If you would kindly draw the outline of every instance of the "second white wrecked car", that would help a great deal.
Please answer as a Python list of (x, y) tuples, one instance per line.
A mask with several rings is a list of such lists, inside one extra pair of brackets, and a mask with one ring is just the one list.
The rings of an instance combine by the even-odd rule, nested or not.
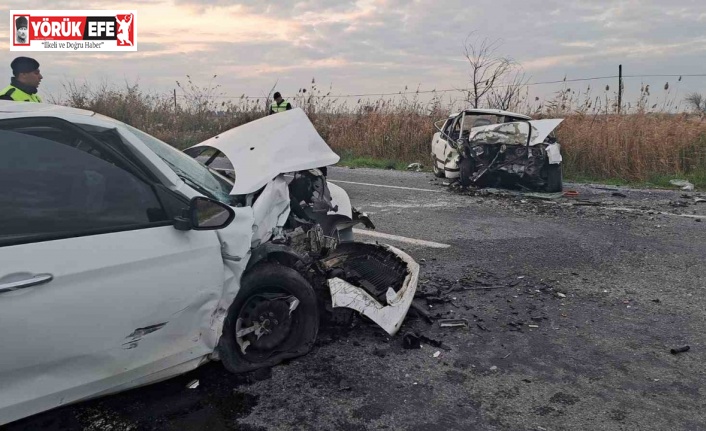
[[(388, 246), (352, 242), (351, 225), (370, 221), (351, 207), (347, 193), (329, 183), (320, 169), (339, 160), (299, 109), (258, 120), (225, 133), (188, 151), (204, 164), (137, 129), (92, 112), (45, 104), (22, 104), (0, 101), (0, 209), (0, 369), (0, 425), (52, 408), (154, 382), (192, 370), (209, 359), (220, 359), (228, 369), (240, 373), (307, 353), (317, 337), (320, 316), (339, 306), (359, 311), (393, 335), (400, 328), (415, 293), (419, 268), (407, 254)], [(224, 176), (206, 166), (220, 162)]]
[(431, 147), (434, 176), (457, 180), (464, 186), (472, 185), (481, 187), (510, 186), (519, 185), (523, 187), (550, 192), (560, 192), (562, 188), (562, 158), (559, 145), (553, 131), (563, 120), (557, 119), (533, 120), (529, 117), (521, 114), (491, 109), (471, 109), (449, 116), (446, 120), (435, 122), (438, 132), (433, 135)]

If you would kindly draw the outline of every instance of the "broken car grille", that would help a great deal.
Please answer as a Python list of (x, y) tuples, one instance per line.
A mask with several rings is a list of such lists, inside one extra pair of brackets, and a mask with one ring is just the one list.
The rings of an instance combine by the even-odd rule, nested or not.
[(340, 269), (344, 272), (335, 275), (354, 285), (361, 287), (379, 299), (384, 299), (387, 290), (391, 287), (396, 290), (403, 285), (407, 272), (407, 268), (404, 262), (391, 252), (379, 246), (373, 244), (353, 243), (344, 243), (339, 246), (332, 255), (325, 259), (324, 264), (327, 268), (334, 270)]

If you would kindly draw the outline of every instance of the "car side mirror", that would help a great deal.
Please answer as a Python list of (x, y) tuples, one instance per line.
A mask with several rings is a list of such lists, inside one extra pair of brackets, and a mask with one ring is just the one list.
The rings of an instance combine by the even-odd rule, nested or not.
[(233, 220), (235, 216), (234, 210), (229, 206), (218, 201), (201, 196), (192, 198), (188, 208), (184, 210), (182, 217), (176, 217), (174, 227), (179, 230), (215, 230), (227, 227)]

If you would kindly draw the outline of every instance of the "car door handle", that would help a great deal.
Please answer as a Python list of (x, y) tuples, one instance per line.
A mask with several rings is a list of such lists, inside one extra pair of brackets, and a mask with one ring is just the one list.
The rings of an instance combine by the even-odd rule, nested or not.
[(53, 280), (53, 274), (38, 274), (32, 277), (22, 280), (4, 283), (0, 283), (0, 293), (4, 293), (26, 288), (43, 284), (47, 283)]

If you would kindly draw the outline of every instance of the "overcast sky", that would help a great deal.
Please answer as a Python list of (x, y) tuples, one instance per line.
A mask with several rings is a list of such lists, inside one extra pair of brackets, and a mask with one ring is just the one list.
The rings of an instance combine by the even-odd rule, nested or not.
[[(46, 52), (26, 53), (39, 60), (44, 78), (40, 92), (55, 95), (62, 93), (62, 84), (71, 81), (122, 85), (125, 81), (161, 92), (173, 91), (176, 80), (183, 81), (189, 74), (197, 85), (207, 85), (214, 74), (221, 94), (263, 96), (278, 81), (277, 89), (287, 95), (310, 85), (313, 77), (322, 90), (331, 86), (334, 94), (398, 92), (407, 88), (427, 90), (467, 87), (468, 72), (463, 54), (463, 41), (472, 31), (478, 37), (503, 40), (498, 53), (517, 60), (533, 82), (612, 75), (616, 74), (620, 62), (626, 75), (706, 73), (704, 58), (706, 51), (706, 2), (699, 0), (540, 0), (415, 0), (362, 0), (349, 2), (337, 0), (269, 1), (263, 0), (147, 0), (143, 2), (12, 0), (0, 19), (0, 63), (6, 64), (6, 77), (10, 76), (9, 62), (19, 53), (9, 51), (11, 9), (137, 9), (138, 52), (91, 54), (76, 52), (50, 53)], [(665, 99), (664, 83), (670, 81), (672, 98), (693, 91), (706, 92), (706, 77), (684, 77), (680, 83), (676, 78), (625, 79), (627, 99), (635, 99), (642, 82), (651, 84), (655, 104)], [(539, 85), (531, 87), (532, 96), (548, 97), (561, 87), (557, 85)], [(603, 94), (607, 83), (614, 89), (616, 80), (592, 82), (594, 96)], [(572, 88), (585, 90), (589, 83), (577, 83)]]

